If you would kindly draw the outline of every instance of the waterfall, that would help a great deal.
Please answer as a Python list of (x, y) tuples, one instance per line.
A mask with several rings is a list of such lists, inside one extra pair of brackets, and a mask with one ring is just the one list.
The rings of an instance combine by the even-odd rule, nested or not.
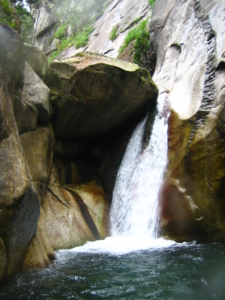
[(150, 139), (149, 144), (146, 149), (142, 150), (142, 138), (146, 119), (139, 124), (133, 134), (129, 142), (128, 146), (118, 173), (114, 190), (111, 211), (110, 215), (112, 227), (112, 236), (119, 237), (129, 237), (140, 238), (145, 237), (149, 239), (156, 239), (158, 235), (158, 195), (162, 182), (167, 163), (167, 136), (168, 122), (167, 93), (159, 95), (157, 108), (158, 112), (154, 122)]
[(103, 240), (92, 242), (88, 242), (83, 246), (75, 248), (69, 251), (75, 252), (104, 253), (110, 253), (114, 255), (119, 255), (146, 249), (152, 249), (169, 247), (177, 244), (173, 241), (158, 238), (158, 195), (163, 179), (167, 164), (167, 135), (169, 111), (168, 106), (167, 93), (159, 94), (157, 108), (158, 112), (155, 118), (149, 143), (147, 147), (143, 149), (142, 144), (142, 140), (146, 119), (141, 122), (135, 130), (130, 140), (118, 173), (113, 194), (112, 204), (110, 213), (111, 223), (111, 236)]

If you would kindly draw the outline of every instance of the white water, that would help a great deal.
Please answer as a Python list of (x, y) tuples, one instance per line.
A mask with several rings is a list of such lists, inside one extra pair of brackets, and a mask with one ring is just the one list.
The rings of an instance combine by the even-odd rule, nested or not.
[(142, 152), (142, 139), (144, 131), (145, 120), (138, 125), (129, 143), (124, 157), (118, 173), (113, 195), (112, 206), (111, 210), (112, 236), (140, 238), (156, 239), (158, 235), (158, 194), (162, 183), (165, 170), (167, 163), (167, 141), (168, 115), (166, 107), (166, 94), (162, 94), (158, 99), (158, 113), (155, 119), (149, 144), (146, 149)]
[[(146, 120), (143, 120), (137, 127), (132, 135), (118, 173), (114, 190), (111, 210), (110, 214), (112, 227), (111, 232), (112, 236), (103, 241), (89, 242), (83, 246), (75, 248), (69, 251), (78, 252), (100, 253), (123, 254), (133, 251), (170, 247), (174, 245), (178, 246), (174, 241), (165, 240), (162, 238), (158, 238), (158, 196), (160, 188), (162, 184), (167, 162), (167, 148), (168, 112), (167, 93), (158, 96), (158, 112), (153, 125), (150, 141), (146, 149), (142, 150), (142, 139)], [(179, 246), (186, 246), (185, 242)]]

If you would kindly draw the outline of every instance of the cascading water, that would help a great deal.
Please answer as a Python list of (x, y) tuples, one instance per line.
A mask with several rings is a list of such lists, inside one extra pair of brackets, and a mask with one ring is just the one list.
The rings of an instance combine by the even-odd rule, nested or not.
[(144, 150), (142, 147), (142, 140), (146, 119), (138, 125), (131, 138), (118, 173), (113, 195), (112, 205), (110, 214), (111, 222), (111, 236), (102, 241), (88, 242), (83, 246), (75, 248), (70, 251), (79, 252), (88, 252), (95, 253), (106, 252), (114, 254), (123, 254), (134, 251), (154, 248), (160, 248), (169, 247), (177, 243), (170, 241), (158, 238), (158, 196), (167, 164), (167, 140), (168, 120), (169, 112), (167, 98), (167, 93), (163, 93), (158, 98), (157, 112), (152, 129), (149, 145)]
[(158, 99), (158, 113), (155, 119), (149, 144), (147, 148), (142, 151), (142, 138), (145, 124), (145, 120), (138, 125), (129, 143), (124, 157), (118, 173), (113, 195), (111, 212), (112, 236), (134, 237), (135, 238), (146, 237), (150, 239), (157, 239), (158, 207), (158, 195), (167, 163), (167, 140), (168, 114), (166, 94), (161, 94)]

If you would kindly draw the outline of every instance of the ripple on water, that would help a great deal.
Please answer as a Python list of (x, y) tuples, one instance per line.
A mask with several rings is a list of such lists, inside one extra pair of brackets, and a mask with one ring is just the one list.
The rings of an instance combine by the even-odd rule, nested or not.
[(72, 251), (62, 251), (57, 254), (58, 260), (46, 269), (19, 274), (13, 277), (0, 288), (0, 300), (11, 299), (61, 299), (163, 299), (225, 299), (225, 287), (224, 283), (225, 273), (225, 248), (223, 244), (210, 244), (200, 245), (190, 244), (188, 245), (174, 245), (161, 249), (157, 248), (121, 254), (76, 252)]

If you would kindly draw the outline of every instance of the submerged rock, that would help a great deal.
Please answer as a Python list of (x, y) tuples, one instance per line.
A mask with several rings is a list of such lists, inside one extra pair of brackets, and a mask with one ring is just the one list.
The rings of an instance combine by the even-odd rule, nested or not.
[(60, 137), (73, 138), (82, 136), (89, 137), (101, 134), (119, 127), (149, 105), (153, 103), (157, 94), (157, 87), (153, 82), (148, 71), (140, 68), (134, 64), (114, 59), (99, 55), (87, 53), (80, 53), (79, 55), (63, 60), (53, 62), (50, 66), (45, 78), (45, 82), (51, 90), (52, 94), (52, 104), (54, 108), (54, 113), (52, 121), (55, 135)]

